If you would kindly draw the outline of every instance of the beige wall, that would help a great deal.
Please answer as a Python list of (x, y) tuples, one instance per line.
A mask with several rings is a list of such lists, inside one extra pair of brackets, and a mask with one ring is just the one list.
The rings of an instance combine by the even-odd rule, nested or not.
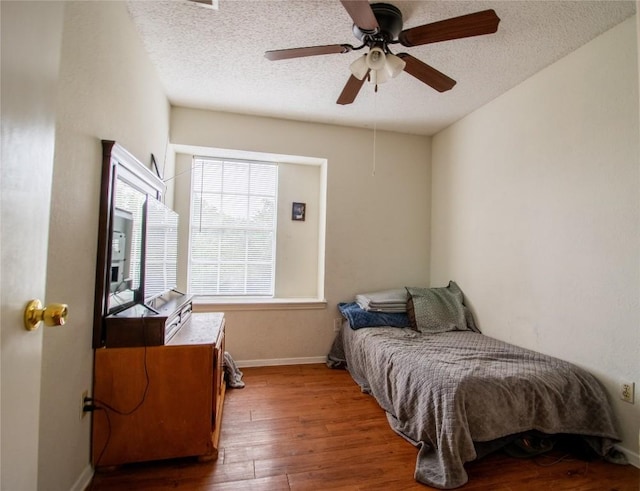
[[(318, 259), (321, 216), (325, 206), (321, 199), (321, 167), (317, 165), (281, 164), (279, 168), (277, 232), (276, 281), (275, 296), (282, 298), (310, 297), (315, 298), (322, 296), (322, 292), (318, 292), (318, 277), (323, 275), (324, 271), (318, 273)], [(295, 221), (291, 219), (293, 201), (306, 203), (305, 221)]]
[(333, 339), (333, 319), (339, 316), (336, 306), (338, 302), (352, 300), (357, 292), (409, 285), (424, 285), (428, 281), (430, 177), (430, 138), (386, 132), (377, 132), (376, 174), (372, 177), (373, 157), (373, 133), (369, 130), (246, 116), (183, 108), (172, 108), (171, 119), (171, 143), (176, 144), (302, 156), (327, 160), (327, 196), (325, 254), (325, 294), (328, 304), (326, 309), (278, 310), (252, 310), (227, 312), (227, 348), (239, 363), (263, 363), (323, 360)]
[(80, 418), (81, 391), (92, 388), (93, 353), (91, 349), (101, 164), (101, 139), (115, 139), (147, 165), (152, 152), (162, 164), (168, 135), (169, 106), (162, 88), (135, 32), (123, 2), (70, 2), (66, 4), (61, 61), (47, 282), (47, 300), (69, 303), (69, 322), (62, 328), (45, 330), (42, 374), (39, 479), (39, 490), (82, 489), (91, 474), (89, 465), (90, 417)]
[(434, 137), (433, 152), (431, 283), (438, 286), (454, 278), (471, 301), (483, 333), (565, 359), (589, 369), (605, 384), (623, 428), (624, 446), (638, 465), (638, 433), (640, 422), (640, 400), (633, 406), (618, 399), (618, 384), (623, 381), (640, 381), (640, 223), (637, 37), (635, 19), (631, 18)]

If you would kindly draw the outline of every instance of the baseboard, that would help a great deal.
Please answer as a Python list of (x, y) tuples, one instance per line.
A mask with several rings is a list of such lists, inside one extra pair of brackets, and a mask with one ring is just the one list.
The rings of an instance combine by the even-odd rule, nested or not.
[(628, 449), (619, 445), (614, 445), (615, 448), (621, 452), (624, 453), (628, 460), (630, 464), (637, 468), (640, 468), (640, 455), (637, 453), (635, 453)]
[(278, 359), (247, 360), (236, 361), (236, 365), (240, 368), (272, 366), (293, 365), (314, 364), (326, 362), (326, 356), (322, 356), (320, 357), (290, 358)]
[(87, 464), (78, 478), (74, 484), (69, 491), (84, 491), (90, 486), (92, 478), (94, 474), (94, 470), (90, 464)]

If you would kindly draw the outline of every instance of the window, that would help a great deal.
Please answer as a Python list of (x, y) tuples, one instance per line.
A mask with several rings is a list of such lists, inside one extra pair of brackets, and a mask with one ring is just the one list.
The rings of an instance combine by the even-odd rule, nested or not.
[(274, 296), (275, 262), (278, 173), (278, 164), (255, 161), (242, 161), (195, 157), (193, 163), (191, 190), (191, 217), (188, 291), (193, 294), (229, 296)]

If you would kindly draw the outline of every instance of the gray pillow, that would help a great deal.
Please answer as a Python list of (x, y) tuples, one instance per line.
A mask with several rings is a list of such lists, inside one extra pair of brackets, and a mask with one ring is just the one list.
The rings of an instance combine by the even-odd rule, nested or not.
[(458, 330), (472, 330), (478, 332), (472, 313), (464, 304), (464, 296), (461, 290), (455, 282), (450, 281), (448, 287), (432, 288), (405, 287), (410, 297), (407, 304), (407, 311), (412, 329), (422, 332), (437, 333)]

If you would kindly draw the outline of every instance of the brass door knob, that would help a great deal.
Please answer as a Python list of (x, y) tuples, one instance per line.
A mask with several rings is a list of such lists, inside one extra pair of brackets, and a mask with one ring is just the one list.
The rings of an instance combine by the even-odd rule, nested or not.
[(30, 331), (38, 329), (39, 323), (44, 321), (45, 325), (50, 326), (60, 326), (65, 324), (68, 312), (68, 306), (65, 304), (60, 304), (56, 303), (48, 305), (46, 308), (43, 308), (41, 301), (37, 299), (34, 299), (29, 302), (25, 308), (24, 319), (25, 328)]

